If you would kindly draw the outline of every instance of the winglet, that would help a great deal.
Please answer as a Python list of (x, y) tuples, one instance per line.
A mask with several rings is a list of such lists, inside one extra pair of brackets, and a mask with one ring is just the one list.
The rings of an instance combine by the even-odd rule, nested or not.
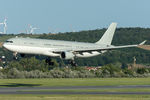
[(144, 41), (139, 44), (140, 45), (144, 45), (145, 44), (147, 40)]

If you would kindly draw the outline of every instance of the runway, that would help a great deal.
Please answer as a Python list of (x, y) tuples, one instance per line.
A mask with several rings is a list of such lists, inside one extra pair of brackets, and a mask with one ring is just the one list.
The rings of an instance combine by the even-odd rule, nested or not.
[(150, 88), (150, 85), (131, 85), (123, 86), (119, 85), (121, 86), (71, 86), (65, 87), (67, 86), (63, 87), (64, 86), (60, 87), (1, 87), (0, 90), (0, 94), (38, 94), (45, 95), (43, 94), (47, 95), (60, 94), (64, 95), (79, 94), (90, 94), (99, 95), (97, 94), (101, 95), (99, 94), (103, 95), (101, 94), (105, 95), (104, 94), (108, 95), (106, 94), (113, 95), (120, 95), (122, 94), (133, 95), (137, 94), (135, 95), (150, 95), (150, 92), (72, 92), (68, 91), (70, 92), (64, 91), (66, 92), (62, 91), (63, 92), (59, 91), (50, 91), (53, 90), (69, 90), (74, 89), (72, 90), (91, 89), (115, 89), (120, 88), (124, 89), (137, 88)]

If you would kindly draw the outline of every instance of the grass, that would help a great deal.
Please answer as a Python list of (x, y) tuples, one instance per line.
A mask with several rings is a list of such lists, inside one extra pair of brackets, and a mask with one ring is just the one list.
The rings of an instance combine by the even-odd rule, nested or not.
[[(69, 78), (71, 79), (0, 79), (0, 87), (32, 87), (39, 86), (37, 87), (44, 86), (52, 86), (50, 87), (59, 86), (108, 86), (127, 85), (150, 85), (150, 78), (86, 78), (82, 79), (82, 78), (77, 79), (73, 79)], [(30, 94), (26, 95), (2, 95), (1, 93), (0, 98), (0, 100), (150, 100), (150, 95), (34, 95)], [(107, 88), (103, 89), (79, 89), (81, 90), (74, 89), (70, 89), (62, 90), (64, 89), (54, 90), (40, 90), (41, 92), (43, 91), (70, 92), (111, 92), (150, 92), (150, 88), (110, 88)], [(39, 91), (38, 89), (37, 91)]]
[(36, 91), (41, 92), (150, 92), (150, 88), (110, 88), (112, 89), (109, 88), (107, 89), (79, 89), (81, 90), (77, 89), (55, 89), (45, 90), (47, 89), (39, 90), (33, 90), (29, 91), (31, 90), (26, 90), (26, 92), (31, 92), (35, 91), (38, 92)]
[(1, 97), (0, 95), (0, 100), (149, 100), (150, 96), (148, 95), (134, 95), (130, 96), (126, 95), (93, 95), (95, 96), (91, 95), (43, 95), (45, 96), (41, 95), (36, 95), (38, 96), (32, 95), (18, 95), (20, 96), (16, 95), (2, 95)]
[(85, 78), (81, 79), (83, 78), (76, 79), (78, 78), (73, 79), (72, 78), (68, 79), (0, 79), (0, 87), (20, 87), (27, 86), (31, 87), (32, 85), (32, 87), (37, 86), (52, 86), (50, 87), (59, 86), (109, 86), (126, 85), (150, 85), (150, 78)]

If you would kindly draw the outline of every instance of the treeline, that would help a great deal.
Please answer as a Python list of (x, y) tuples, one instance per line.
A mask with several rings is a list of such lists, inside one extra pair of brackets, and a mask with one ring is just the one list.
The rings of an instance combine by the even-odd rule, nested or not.
[(1, 79), (22, 78), (97, 78), (116, 77), (150, 77), (150, 69), (148, 66), (147, 68), (143, 67), (135, 67), (134, 68), (132, 64), (130, 70), (128, 65), (124, 63), (115, 63), (109, 64), (102, 66), (96, 70), (88, 70), (87, 67), (83, 67), (79, 66), (75, 67), (65, 67), (67, 66), (62, 67), (62, 66), (60, 67), (58, 63), (55, 60), (54, 62), (54, 66), (51, 66), (47, 64), (42, 60), (39, 60), (34, 57), (30, 58), (26, 58), (22, 59), (19, 61), (13, 61), (8, 64), (8, 66), (3, 69), (0, 69), (0, 77)]
[(47, 71), (33, 70), (31, 71), (19, 70), (16, 68), (12, 68), (7, 71), (4, 69), (0, 71), (0, 79), (6, 79), (23, 78), (109, 78), (116, 77), (114, 78), (127, 77), (150, 77), (150, 68), (145, 68), (129, 69), (125, 68), (123, 69), (118, 67), (111, 64), (107, 65), (106, 65), (99, 69), (95, 71), (90, 71), (86, 69), (81, 67), (77, 68), (55, 68), (51, 70)]

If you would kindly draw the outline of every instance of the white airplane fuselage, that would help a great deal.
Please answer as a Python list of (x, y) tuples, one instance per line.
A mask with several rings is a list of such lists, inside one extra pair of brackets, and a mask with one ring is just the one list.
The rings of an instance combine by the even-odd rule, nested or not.
[[(95, 49), (100, 47), (101, 46), (94, 43), (75, 42), (69, 41), (53, 40), (41, 39), (25, 38), (13, 38), (8, 40), (2, 45), (5, 47), (5, 48), (13, 52), (24, 54), (32, 54), (43, 55), (47, 56), (58, 57), (56, 56), (60, 57), (60, 53), (56, 53), (53, 51), (60, 51), (64, 52), (62, 51), (70, 52), (70, 51), (72, 52), (76, 50), (82, 50), (86, 49), (95, 48)], [(89, 57), (96, 56), (102, 53), (98, 52), (99, 51), (91, 51), (93, 52), (88, 53), (90, 52), (84, 52), (81, 54), (78, 53), (74, 55), (77, 57)]]

